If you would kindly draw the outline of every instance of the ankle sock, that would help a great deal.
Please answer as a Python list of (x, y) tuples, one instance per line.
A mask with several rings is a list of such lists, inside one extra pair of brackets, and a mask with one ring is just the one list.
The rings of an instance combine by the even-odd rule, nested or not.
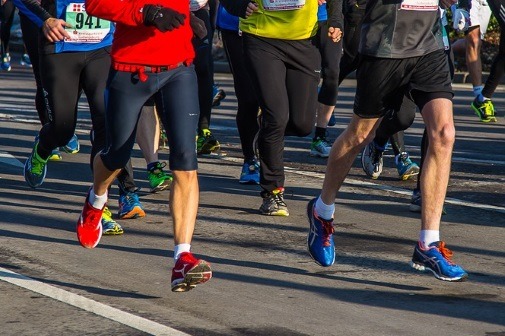
[(440, 241), (440, 231), (438, 230), (421, 230), (420, 232), (420, 236), (419, 241), (422, 243), (423, 247), (427, 248), (431, 243), (435, 242)]
[(320, 195), (316, 201), (315, 206), (315, 208), (316, 212), (320, 218), (327, 220), (332, 220), (333, 216), (335, 210), (335, 206), (333, 202), (331, 205), (329, 205), (325, 204), (321, 199)]
[(181, 244), (175, 245), (174, 252), (174, 260), (177, 262), (181, 253), (186, 252), (190, 252), (191, 245), (187, 243), (183, 243)]
[(96, 209), (103, 209), (107, 201), (107, 192), (103, 195), (96, 195), (93, 188), (90, 190), (88, 202), (91, 206)]
[(481, 95), (482, 91), (484, 87), (483, 85), (478, 85), (480, 86), (474, 86), (473, 89), (474, 96), (477, 97), (480, 95)]

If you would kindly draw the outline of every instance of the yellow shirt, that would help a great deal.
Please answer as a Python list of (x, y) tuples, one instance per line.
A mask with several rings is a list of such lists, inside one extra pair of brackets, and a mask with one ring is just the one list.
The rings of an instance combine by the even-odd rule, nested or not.
[[(246, 19), (240, 18), (239, 29), (244, 32), (262, 37), (289, 40), (300, 40), (309, 38), (316, 34), (317, 28), (317, 20), (318, 0), (258, 0), (258, 11), (255, 12)], [(293, 4), (297, 2), (300, 4), (305, 2), (302, 8), (290, 10), (273, 10), (265, 9), (263, 2), (267, 4), (283, 3)]]

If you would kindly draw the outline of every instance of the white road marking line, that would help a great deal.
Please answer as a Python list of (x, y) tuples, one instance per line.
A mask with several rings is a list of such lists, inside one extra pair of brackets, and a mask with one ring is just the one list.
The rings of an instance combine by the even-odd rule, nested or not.
[(24, 276), (4, 268), (0, 267), (0, 280), (7, 282), (51, 298), (73, 306), (128, 326), (147, 333), (155, 335), (180, 336), (190, 336), (190, 335), (169, 327), (147, 319), (134, 315), (81, 296)]
[(10, 165), (11, 165), (22, 168), (23, 166), (24, 168), (24, 164), (18, 160), (13, 156), (10, 154), (4, 152), (0, 152), (0, 163), (4, 163)]
[[(411, 190), (384, 185), (374, 183), (346, 178), (344, 184), (362, 187), (375, 189), (409, 196), (413, 193)], [(454, 198), (446, 198), (445, 203), (461, 206), (464, 206), (484, 210), (495, 211), (501, 213), (505, 213), (505, 207), (496, 206), (466, 201)], [(301, 171), (300, 170), (288, 167), (284, 167), (285, 171), (300, 175), (308, 176), (320, 179), (324, 179), (324, 174), (318, 173), (317, 172)], [(224, 157), (221, 159), (229, 161), (238, 162), (240, 163), (244, 160), (237, 158), (228, 157)]]

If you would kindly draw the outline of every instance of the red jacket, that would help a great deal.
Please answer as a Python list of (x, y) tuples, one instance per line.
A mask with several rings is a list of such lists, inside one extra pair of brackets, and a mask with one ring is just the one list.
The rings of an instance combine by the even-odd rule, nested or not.
[[(116, 23), (111, 55), (113, 64), (118, 65), (149, 66), (172, 66), (182, 62), (191, 63), (195, 55), (191, 40), (193, 35), (189, 20), (189, 0), (85, 0), (87, 14), (109, 20)], [(146, 27), (143, 23), (142, 7), (146, 4), (161, 5), (175, 10), (186, 15), (185, 23), (179, 28), (163, 33), (153, 26)]]

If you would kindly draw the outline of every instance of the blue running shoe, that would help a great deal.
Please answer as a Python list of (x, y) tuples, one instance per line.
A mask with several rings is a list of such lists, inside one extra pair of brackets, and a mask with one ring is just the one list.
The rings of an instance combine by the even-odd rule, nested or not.
[(335, 126), (337, 122), (337, 120), (335, 114), (333, 113), (330, 118), (327, 125), (330, 127)]
[(242, 170), (239, 181), (239, 183), (244, 184), (259, 184), (260, 179), (260, 175), (259, 168), (260, 168), (259, 163), (257, 160), (250, 160), (245, 162), (244, 162)]
[(138, 195), (134, 192), (128, 192), (125, 194), (120, 195), (118, 202), (119, 202), (119, 207), (118, 214), (119, 218), (124, 219), (129, 219), (133, 218), (144, 217), (145, 213), (140, 202)]
[(26, 181), (30, 187), (35, 188), (39, 187), (44, 181), (47, 171), (47, 160), (42, 159), (37, 153), (38, 141), (37, 141), (34, 146), (30, 156), (26, 161), (24, 167), (24, 176)]
[(422, 248), (420, 243), (417, 244), (414, 250), (411, 265), (414, 269), (421, 271), (430, 270), (437, 279), (445, 281), (464, 281), (469, 276), (460, 266), (453, 263), (450, 259), (454, 253), (446, 247), (444, 241), (439, 241), (430, 244), (426, 249)]
[(309, 221), (310, 227), (307, 239), (308, 248), (310, 256), (316, 261), (316, 263), (324, 267), (329, 267), (335, 262), (335, 247), (333, 239), (334, 228), (333, 224), (333, 220), (325, 220), (318, 217), (315, 211), (315, 205), (316, 199), (312, 199), (308, 204), (307, 209), (307, 214)]
[(28, 54), (23, 54), (21, 58), (20, 63), (23, 66), (32, 68), (32, 64)]
[(2, 70), (7, 71), (11, 71), (11, 62), (10, 64), (11, 59), (9, 54), (8, 53), (2, 55), (1, 60), (0, 66)]
[(74, 154), (79, 152), (80, 148), (78, 137), (74, 134), (68, 143), (68, 144), (63, 147), (62, 147), (64, 151), (70, 154)]
[(409, 179), (410, 177), (418, 175), (420, 171), (419, 167), (416, 163), (412, 162), (407, 152), (403, 152), (395, 159), (397, 160), (396, 165), (398, 172), (399, 178), (404, 181)]

